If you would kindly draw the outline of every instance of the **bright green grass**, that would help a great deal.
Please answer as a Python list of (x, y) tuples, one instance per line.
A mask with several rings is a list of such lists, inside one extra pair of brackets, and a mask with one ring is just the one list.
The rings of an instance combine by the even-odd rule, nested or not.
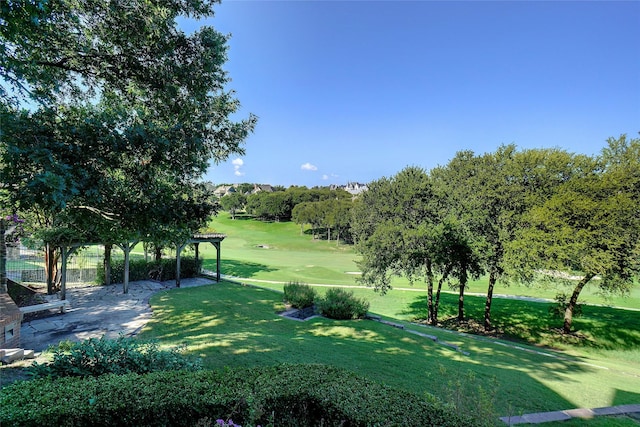
[[(357, 358), (353, 361), (329, 357), (324, 363), (333, 363), (369, 373), (375, 378), (411, 389), (426, 389), (445, 396), (450, 388), (444, 387), (440, 370), (466, 378), (469, 365), (481, 380), (494, 376), (501, 382), (498, 407), (502, 414), (543, 410), (606, 406), (640, 401), (640, 312), (592, 306), (585, 307), (585, 317), (574, 319), (574, 327), (584, 335), (582, 339), (572, 342), (561, 339), (551, 329), (561, 327), (561, 322), (548, 317), (549, 304), (496, 298), (493, 305), (492, 314), (494, 324), (501, 331), (525, 341), (563, 349), (565, 356), (584, 362), (567, 368), (565, 360), (559, 361), (547, 356), (542, 361), (528, 362), (519, 350), (490, 343), (480, 338), (468, 338), (440, 329), (428, 328), (430, 334), (461, 346), (472, 355), (473, 361), (459, 362), (460, 354), (420, 362), (404, 361), (396, 363), (378, 355), (389, 353), (378, 349), (366, 349), (366, 345), (352, 341), (355, 353), (362, 351), (376, 356), (370, 366)], [(234, 276), (248, 278), (245, 282), (280, 290), (286, 281), (348, 286), (356, 286), (357, 256), (351, 246), (323, 241), (313, 241), (309, 235), (300, 233), (300, 227), (291, 223), (269, 223), (251, 220), (230, 220), (227, 215), (222, 214), (212, 222), (215, 229), (228, 235), (222, 244), (222, 273)], [(358, 287), (353, 289), (356, 295), (366, 297), (371, 303), (370, 311), (392, 319), (410, 320), (424, 316), (426, 311), (425, 284), (409, 285), (406, 280), (398, 279), (393, 282), (394, 289), (383, 296), (368, 288)], [(313, 360), (322, 349), (343, 345), (330, 341), (323, 343), (306, 343), (302, 355), (290, 349), (284, 354), (274, 350), (258, 351), (259, 344), (252, 344), (248, 356), (231, 356), (223, 365), (290, 362)], [(581, 301), (640, 309), (640, 287), (636, 286), (629, 297), (603, 300), (594, 284), (583, 291)], [(484, 305), (483, 295), (486, 290), (487, 278), (472, 283), (465, 299), (467, 316), (482, 320)], [(559, 290), (551, 288), (516, 286), (506, 287), (498, 284), (495, 294), (524, 296), (552, 299)], [(442, 296), (440, 319), (455, 314), (456, 296), (451, 293)], [(208, 268), (214, 269), (215, 252), (201, 245), (201, 252)], [(540, 395), (551, 392), (556, 396), (529, 399), (530, 390), (539, 390)], [(427, 363), (428, 380), (418, 374), (421, 364)], [(271, 329), (255, 333), (257, 337), (273, 335)], [(234, 332), (221, 330), (214, 335), (220, 338)], [(396, 355), (405, 352), (405, 344), (397, 346)], [(518, 372), (518, 378), (509, 378), (505, 373)], [(498, 368), (500, 375), (485, 373)], [(288, 337), (293, 343), (302, 339), (296, 337)], [(528, 381), (519, 377), (525, 371)], [(448, 364), (456, 360), (455, 370)], [(483, 354), (481, 362), (475, 354)], [(502, 360), (496, 353), (511, 360)], [(420, 352), (408, 350), (410, 355)], [(275, 324), (267, 320), (270, 328)], [(370, 332), (357, 332), (366, 335)]]
[[(216, 231), (227, 234), (227, 238), (222, 242), (222, 274), (256, 280), (278, 281), (282, 282), (299, 281), (312, 284), (357, 285), (356, 280), (358, 268), (355, 262), (359, 259), (352, 246), (319, 240), (313, 240), (309, 234), (301, 234), (299, 225), (289, 222), (266, 222), (249, 219), (241, 219), (231, 220), (228, 214), (222, 212), (210, 224)], [(640, 309), (640, 286), (636, 284), (629, 297), (616, 296), (606, 299), (599, 295), (597, 284), (593, 283), (586, 286), (581, 295), (581, 302)], [(495, 294), (535, 297), (553, 300), (558, 292), (570, 293), (572, 289), (562, 285), (550, 285), (531, 287), (520, 285), (506, 286), (500, 282), (494, 291)], [(211, 245), (200, 245), (200, 250), (205, 260), (205, 268), (215, 270), (215, 251)], [(484, 277), (470, 283), (468, 294), (486, 294), (488, 278)], [(391, 284), (396, 288), (425, 289), (424, 283), (417, 283), (412, 287), (405, 278), (395, 278)]]
[(537, 350), (533, 347), (463, 335), (443, 330), (412, 325), (407, 328), (438, 336), (443, 341), (458, 345), (467, 355), (417, 335), (372, 321), (337, 321), (321, 318), (300, 322), (279, 317), (276, 312), (282, 309), (282, 295), (275, 291), (224, 283), (199, 288), (177, 289), (157, 294), (151, 300), (154, 316), (142, 333), (142, 338), (159, 340), (165, 345), (187, 344), (191, 353), (201, 356), (207, 367), (270, 365), (284, 363), (319, 363), (340, 366), (382, 382), (419, 393), (430, 392), (448, 401), (458, 401), (472, 412), (480, 386), (496, 399), (496, 415), (518, 414), (580, 407), (595, 407), (633, 403), (640, 401), (640, 365), (628, 365), (623, 369), (613, 363), (606, 364), (587, 355), (578, 357)]

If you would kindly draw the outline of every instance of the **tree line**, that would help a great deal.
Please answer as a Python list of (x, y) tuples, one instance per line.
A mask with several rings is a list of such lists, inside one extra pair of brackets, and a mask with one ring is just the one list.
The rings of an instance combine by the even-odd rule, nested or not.
[(318, 188), (308, 188), (304, 186), (292, 186), (286, 189), (276, 187), (274, 192), (257, 192), (250, 195), (239, 190), (221, 197), (219, 201), (222, 208), (230, 213), (231, 217), (235, 219), (237, 212), (243, 210), (247, 213), (261, 220), (282, 221), (292, 221), (301, 226), (301, 233), (303, 233), (305, 224), (311, 226), (311, 233), (314, 239), (320, 237), (322, 233), (329, 240), (344, 241), (352, 244), (350, 229), (351, 217), (351, 208), (353, 204), (353, 198), (351, 194), (342, 189)]
[(514, 280), (530, 284), (540, 280), (566, 280), (572, 284), (573, 289), (564, 313), (563, 332), (569, 333), (579, 296), (586, 284), (596, 281), (602, 293), (628, 293), (640, 271), (640, 140), (622, 136), (608, 140), (605, 148), (596, 156), (572, 154), (560, 149), (539, 149), (517, 150), (514, 145), (502, 146), (495, 152), (478, 155), (470, 151), (459, 152), (449, 163), (428, 172), (418, 167), (408, 167), (391, 178), (382, 178), (369, 184), (369, 190), (356, 200), (353, 210), (351, 226), (357, 250), (362, 256), (360, 281), (383, 292), (391, 288), (391, 276), (406, 276), (410, 281), (423, 280), (427, 283), (429, 324), (437, 324), (440, 292), (444, 283), (450, 281), (459, 289), (458, 320), (464, 320), (464, 291), (469, 278), (488, 275), (484, 321), (484, 330), (492, 330), (491, 309), (494, 287), (499, 282), (508, 283)]

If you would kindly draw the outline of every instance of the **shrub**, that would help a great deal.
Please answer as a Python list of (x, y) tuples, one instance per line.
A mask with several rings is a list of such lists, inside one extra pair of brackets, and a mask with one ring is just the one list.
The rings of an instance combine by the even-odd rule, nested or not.
[[(143, 259), (131, 259), (129, 263), (129, 281), (150, 280), (150, 272), (155, 271), (161, 271), (160, 277), (153, 278), (161, 281), (172, 280), (176, 278), (176, 259), (164, 258), (159, 261), (150, 261), (148, 262)], [(181, 257), (181, 278), (188, 278), (195, 277), (200, 273), (202, 262), (201, 258), (197, 260), (193, 257)], [(122, 283), (124, 280), (124, 260), (113, 260), (111, 264), (112, 274), (111, 272), (112, 283)], [(98, 264), (97, 281), (102, 284), (105, 282), (105, 273), (103, 264)]]
[(5, 426), (166, 426), (193, 426), (206, 420), (231, 420), (240, 425), (268, 425), (305, 427), (310, 426), (421, 426), (477, 426), (473, 419), (456, 413), (455, 409), (432, 398), (424, 398), (408, 392), (380, 384), (342, 369), (323, 365), (282, 365), (271, 367), (228, 369), (224, 371), (169, 371), (146, 374), (109, 375), (84, 378), (41, 379), (15, 383), (3, 389), (0, 395), (0, 425)]
[(290, 282), (284, 285), (284, 299), (295, 308), (301, 309), (313, 306), (316, 295), (315, 290), (306, 284), (295, 282)]
[(355, 297), (352, 291), (348, 291), (340, 288), (329, 288), (324, 296), (317, 301), (319, 311), (325, 316), (333, 319), (344, 320), (359, 318), (363, 318), (369, 308), (369, 301)]
[(110, 374), (138, 373), (140, 374), (164, 370), (178, 370), (182, 369), (195, 370), (200, 368), (200, 360), (193, 361), (182, 355), (179, 348), (175, 348), (168, 350), (160, 350), (158, 344), (153, 342), (143, 342), (121, 336), (116, 340), (92, 338), (78, 343), (65, 342), (54, 351), (52, 362), (43, 364), (34, 363), (28, 370), (35, 378), (44, 377), (50, 377), (55, 378), (71, 376), (78, 376), (83, 377)]

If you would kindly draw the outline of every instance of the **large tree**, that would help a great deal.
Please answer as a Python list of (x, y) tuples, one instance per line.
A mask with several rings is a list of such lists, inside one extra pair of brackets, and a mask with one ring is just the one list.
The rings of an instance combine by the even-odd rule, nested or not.
[(244, 209), (247, 201), (247, 197), (242, 193), (236, 192), (223, 196), (220, 200), (220, 204), (222, 208), (230, 213), (232, 219), (235, 219), (236, 211)]
[(212, 16), (212, 1), (137, 1), (58, 0), (2, 2), (0, 32), (0, 107), (3, 120), (0, 175), (14, 205), (47, 213), (48, 229), (56, 221), (67, 230), (82, 230), (80, 238), (95, 235), (110, 243), (144, 239), (177, 241), (202, 224), (214, 207), (198, 182), (211, 160), (218, 162), (233, 154), (242, 154), (244, 140), (255, 124), (255, 116), (239, 121), (230, 120), (240, 107), (232, 91), (224, 89), (229, 79), (222, 67), (226, 59), (226, 37), (207, 26), (188, 36), (177, 28), (176, 17), (184, 15), (197, 18)]
[(484, 326), (486, 330), (492, 329), (491, 310), (495, 285), (501, 280), (506, 281), (505, 273), (509, 261), (505, 253), (505, 246), (515, 238), (514, 234), (518, 228), (521, 216), (531, 207), (539, 205), (553, 195), (558, 187), (572, 176), (581, 174), (585, 164), (589, 159), (585, 156), (577, 156), (558, 149), (537, 149), (518, 151), (514, 145), (501, 146), (496, 152), (477, 155), (470, 151), (459, 152), (446, 166), (434, 169), (432, 173), (435, 182), (441, 189), (447, 209), (455, 216), (468, 232), (485, 271), (489, 276), (484, 317)]
[[(383, 293), (390, 289), (392, 276), (405, 276), (411, 283), (423, 279), (427, 285), (428, 322), (437, 325), (437, 308), (433, 298), (435, 277), (438, 272), (449, 274), (456, 279), (461, 287), (460, 312), (463, 312), (462, 297), (467, 278), (477, 273), (479, 267), (463, 233), (445, 233), (446, 228), (442, 225), (446, 215), (441, 206), (441, 196), (436, 193), (430, 176), (422, 169), (415, 167), (407, 167), (392, 178), (383, 178), (370, 183), (368, 191), (362, 194), (353, 207), (352, 229), (357, 251), (363, 256), (359, 264), (362, 271), (360, 281)], [(443, 241), (453, 237), (457, 239), (455, 243), (447, 240), (447, 245)]]
[(555, 276), (579, 271), (581, 278), (576, 282), (564, 315), (563, 333), (570, 333), (574, 312), (580, 293), (589, 282), (598, 276), (600, 289), (606, 293), (627, 293), (640, 272), (640, 162), (640, 139), (627, 139), (624, 135), (617, 139), (611, 138), (599, 157), (588, 162), (581, 162), (581, 173), (576, 173), (563, 183), (549, 199), (527, 211), (513, 241), (507, 247), (507, 252), (515, 269), (527, 280), (532, 280), (538, 273)]

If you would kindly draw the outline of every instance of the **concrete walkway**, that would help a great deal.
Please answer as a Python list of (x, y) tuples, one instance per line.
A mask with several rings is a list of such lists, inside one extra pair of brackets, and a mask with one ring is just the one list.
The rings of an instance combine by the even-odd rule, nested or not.
[[(103, 337), (116, 338), (121, 334), (132, 336), (139, 332), (149, 320), (152, 314), (148, 299), (156, 292), (175, 288), (175, 280), (165, 282), (145, 281), (130, 282), (128, 294), (124, 294), (122, 284), (67, 289), (67, 297), (72, 307), (63, 314), (58, 313), (32, 320), (23, 322), (21, 328), (21, 348), (39, 352), (50, 346), (66, 340), (77, 342), (86, 339)], [(206, 278), (181, 279), (181, 288), (186, 288), (211, 284), (216, 282)]]
[(604, 416), (627, 415), (640, 421), (640, 404), (632, 404), (630, 405), (624, 405), (591, 409), (574, 409), (570, 410), (549, 412), (528, 414), (519, 416), (505, 417), (500, 418), (504, 423), (509, 425), (528, 424), (536, 424), (552, 422), (566, 421), (572, 419), (590, 419), (599, 416)]

